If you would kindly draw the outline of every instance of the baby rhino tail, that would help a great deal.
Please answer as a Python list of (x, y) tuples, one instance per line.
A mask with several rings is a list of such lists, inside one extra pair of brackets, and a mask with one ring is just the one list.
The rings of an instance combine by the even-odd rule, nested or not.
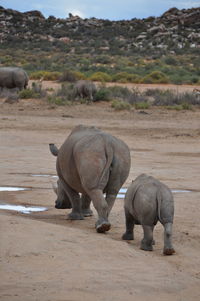
[(58, 153), (59, 151), (55, 144), (51, 144), (53, 143), (49, 144), (49, 148), (51, 152), (54, 156), (58, 156)]

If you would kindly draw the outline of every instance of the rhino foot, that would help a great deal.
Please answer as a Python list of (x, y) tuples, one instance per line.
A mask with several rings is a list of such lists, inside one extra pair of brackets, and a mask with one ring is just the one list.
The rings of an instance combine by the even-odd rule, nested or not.
[(84, 217), (88, 217), (93, 215), (93, 211), (90, 209), (82, 209), (82, 213)]
[(84, 218), (85, 217), (81, 214), (77, 212), (70, 212), (72, 213), (68, 214), (67, 218), (70, 220), (83, 220)]
[(143, 240), (142, 240), (140, 248), (143, 250), (148, 251), (153, 251), (152, 242), (150, 245), (148, 242), (148, 244)]
[(133, 233), (126, 233), (126, 232), (122, 235), (122, 239), (125, 240), (134, 240)]
[(164, 248), (163, 253), (165, 255), (171, 255), (175, 253), (175, 250), (172, 248)]
[(110, 230), (111, 226), (112, 225), (108, 222), (104, 222), (98, 225), (96, 225), (96, 231), (99, 233), (105, 233), (105, 232)]
[(70, 209), (73, 207), (62, 202), (58, 202), (60, 203), (56, 202), (55, 204), (55, 208), (58, 209)]

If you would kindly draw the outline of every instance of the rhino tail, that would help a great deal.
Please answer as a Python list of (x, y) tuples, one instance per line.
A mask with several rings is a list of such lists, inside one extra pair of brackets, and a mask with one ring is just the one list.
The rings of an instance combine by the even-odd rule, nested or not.
[(106, 156), (107, 158), (106, 163), (103, 170), (102, 174), (100, 178), (99, 183), (101, 183), (106, 172), (107, 171), (108, 171), (111, 166), (113, 159), (114, 152), (112, 147), (111, 146), (111, 145), (106, 143), (106, 147), (105, 150)]
[(58, 156), (58, 153), (59, 151), (55, 144), (51, 144), (53, 143), (49, 144), (49, 148), (51, 152), (54, 156)]
[(161, 205), (162, 199), (160, 190), (158, 190), (157, 193), (156, 197), (157, 201), (157, 208), (159, 221), (162, 223), (161, 214)]

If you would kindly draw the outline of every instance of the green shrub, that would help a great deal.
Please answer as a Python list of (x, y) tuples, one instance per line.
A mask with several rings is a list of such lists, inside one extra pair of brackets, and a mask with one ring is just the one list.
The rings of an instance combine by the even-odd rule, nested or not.
[(25, 89), (19, 92), (19, 97), (22, 99), (39, 98), (40, 97), (39, 93), (34, 92), (32, 89), (28, 88), (29, 89)]
[(175, 66), (178, 65), (178, 60), (173, 56), (169, 56), (165, 58), (164, 61), (167, 65), (171, 65)]
[(143, 93), (147, 96), (151, 96), (160, 95), (161, 94), (163, 90), (157, 89), (148, 89)]
[(166, 106), (166, 109), (170, 110), (174, 110), (178, 111), (183, 110), (183, 109), (182, 105), (168, 105), (170, 106)]
[(112, 79), (115, 83), (116, 82), (126, 83), (127, 82), (139, 83), (140, 82), (140, 78), (139, 76), (135, 74), (131, 74), (127, 72), (120, 72), (116, 74), (112, 77)]
[(138, 110), (143, 109), (149, 109), (150, 105), (146, 102), (137, 102), (139, 103), (135, 103), (135, 105), (134, 105), (136, 110), (137, 110), (140, 109)]
[(116, 86), (112, 86), (108, 88), (110, 92), (110, 98), (112, 99), (116, 99), (123, 100), (127, 102), (132, 105), (138, 102), (146, 102), (146, 97), (141, 94), (137, 89), (133, 89), (131, 90), (126, 87)]
[(111, 76), (108, 74), (104, 72), (95, 72), (97, 73), (93, 73), (89, 78), (89, 80), (95, 81), (106, 82), (111, 82), (112, 80)]
[(113, 100), (111, 104), (111, 107), (115, 109), (116, 110), (129, 110), (131, 109), (131, 105), (128, 103), (124, 101), (118, 100)]
[(110, 94), (111, 94), (108, 88), (104, 87), (101, 88), (96, 92), (94, 97), (94, 101), (109, 101), (110, 99)]
[(131, 91), (126, 87), (119, 86), (115, 85), (116, 86), (112, 86), (108, 87), (109, 90), (113, 98), (118, 98), (127, 99), (127, 97), (129, 97), (131, 93)]
[(141, 83), (151, 83), (153, 84), (158, 83), (169, 83), (169, 78), (163, 73), (159, 71), (154, 71), (152, 72), (141, 79)]
[(72, 105), (72, 102), (62, 97), (56, 96), (48, 96), (47, 101), (51, 104), (55, 104), (60, 106), (63, 105)]
[(46, 90), (42, 89), (42, 82), (32, 82), (32, 90), (37, 96), (37, 98), (41, 98), (46, 96), (47, 92)]
[(75, 71), (70, 70), (67, 70), (63, 71), (63, 72), (59, 80), (62, 82), (66, 81), (70, 82), (74, 82), (78, 80), (85, 79), (85, 77), (83, 73)]
[(183, 110), (192, 110), (193, 109), (191, 104), (187, 103), (183, 103), (182, 106)]
[(31, 73), (30, 73), (29, 77), (31, 78), (29, 79), (40, 80), (40, 79), (47, 80), (52, 80), (50, 81), (58, 80), (60, 78), (61, 74), (60, 72), (42, 71), (36, 71)]

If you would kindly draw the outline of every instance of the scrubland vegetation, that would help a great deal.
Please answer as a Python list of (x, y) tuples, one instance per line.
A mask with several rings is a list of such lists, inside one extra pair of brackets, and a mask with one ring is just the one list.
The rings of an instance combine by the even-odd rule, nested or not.
[[(94, 102), (102, 101), (110, 103), (111, 107), (117, 110), (147, 110), (153, 107), (162, 107), (171, 110), (194, 110), (195, 108), (200, 106), (200, 96), (192, 92), (178, 93), (174, 91), (170, 90), (152, 89), (148, 89), (144, 92), (140, 92), (137, 88), (133, 89), (129, 89), (125, 87), (114, 85), (115, 86), (106, 87), (106, 84), (102, 84), (98, 86), (97, 92), (94, 95), (93, 103)], [(38, 82), (32, 82), (32, 88), (24, 90), (19, 93), (19, 98), (23, 99), (32, 98), (42, 98), (50, 104), (59, 105), (75, 105), (79, 103), (91, 104), (91, 100), (87, 98), (74, 98), (74, 83), (63, 83), (58, 90), (51, 90), (50, 92), (42, 88), (42, 83)]]
[(12, 49), (2, 50), (0, 50), (1, 64), (4, 65), (20, 66), (28, 72), (30, 79), (36, 80), (42, 78), (45, 80), (62, 80), (73, 81), (79, 79), (89, 79), (95, 81), (105, 82), (134, 83), (148, 83), (157, 84), (161, 83), (184, 84), (200, 84), (200, 61), (197, 53), (191, 54), (169, 55), (163, 54), (156, 58), (148, 58), (147, 54), (143, 58), (139, 55), (133, 54), (128, 57), (117, 55), (93, 55), (84, 53), (80, 54), (75, 54), (60, 52), (52, 52), (50, 51), (46, 52), (41, 50), (29, 52), (16, 49), (14, 53)]

